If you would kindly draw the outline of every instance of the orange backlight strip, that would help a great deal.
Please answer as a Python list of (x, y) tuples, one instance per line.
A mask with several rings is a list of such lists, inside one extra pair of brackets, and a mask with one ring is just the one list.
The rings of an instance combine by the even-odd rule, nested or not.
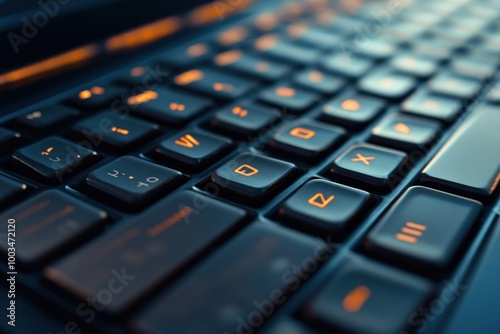
[(39, 76), (50, 72), (59, 71), (71, 66), (75, 66), (89, 60), (90, 59), (97, 55), (98, 51), (97, 47), (93, 45), (89, 45), (47, 59), (25, 67), (20, 68), (4, 74), (0, 75), (0, 86), (16, 83), (21, 81)]

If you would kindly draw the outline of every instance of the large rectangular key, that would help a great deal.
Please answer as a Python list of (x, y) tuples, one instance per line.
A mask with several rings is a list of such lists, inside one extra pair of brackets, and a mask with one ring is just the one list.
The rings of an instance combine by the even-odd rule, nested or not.
[(328, 257), (327, 246), (322, 242), (316, 242), (312, 238), (279, 226), (256, 222), (244, 230), (177, 285), (159, 295), (136, 320), (134, 330), (138, 333), (199, 333), (210, 334), (233, 333), (252, 333), (286, 301), (288, 293), (297, 289), (316, 269), (318, 265)]
[(474, 197), (485, 197), (491, 195), (499, 185), (500, 177), (500, 156), (497, 151), (500, 146), (500, 132), (498, 128), (500, 121), (500, 107), (484, 106), (473, 113), (459, 128), (422, 172), (422, 181), (437, 184), (465, 195), (470, 195)]
[(45, 270), (45, 276), (51, 281), (59, 285), (83, 300), (93, 300), (98, 309), (112, 315), (116, 315), (123, 311), (153, 288), (170, 278), (180, 270), (208, 250), (215, 243), (240, 225), (245, 215), (244, 211), (194, 192), (185, 191), (166, 198), (136, 218), (126, 223), (82, 249)]

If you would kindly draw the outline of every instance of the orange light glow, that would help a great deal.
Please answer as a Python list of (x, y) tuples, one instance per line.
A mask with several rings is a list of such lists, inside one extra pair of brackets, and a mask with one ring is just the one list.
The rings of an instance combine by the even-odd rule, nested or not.
[(179, 138), (178, 140), (174, 140), (176, 145), (188, 148), (194, 148), (194, 146), (199, 146), (200, 144), (198, 140), (191, 135), (189, 134), (187, 134)]
[(149, 102), (158, 98), (158, 93), (154, 91), (149, 90), (142, 93), (128, 98), (128, 103), (132, 105), (136, 105), (145, 103)]
[(335, 196), (333, 195), (332, 195), (327, 198), (324, 197), (326, 196), (322, 193), (316, 193), (315, 195), (310, 198), (309, 197), (308, 204), (309, 204), (319, 208), (322, 209), (328, 206), (328, 204), (334, 200)]
[(124, 135), (128, 135), (129, 134), (129, 130), (119, 128), (115, 127), (112, 127), (111, 130), (113, 132)]
[(136, 48), (153, 42), (171, 35), (179, 31), (182, 27), (181, 20), (175, 17), (169, 17), (143, 26), (112, 37), (106, 40), (105, 45), (106, 49), (113, 52), (128, 49)]
[(130, 75), (134, 77), (138, 77), (143, 76), (146, 72), (146, 71), (145, 67), (141, 66), (139, 66), (134, 68), (130, 71)]
[(259, 29), (264, 31), (268, 31), (273, 29), (278, 25), (279, 21), (277, 17), (274, 13), (263, 13), (258, 16), (255, 20), (255, 26)]
[(203, 79), (204, 75), (203, 71), (197, 70), (189, 70), (189, 71), (182, 73), (178, 75), (174, 78), (174, 82), (178, 85), (184, 86), (200, 80)]
[(216, 83), (213, 85), (213, 89), (216, 91), (222, 91), (231, 92), (235, 90), (234, 86), (233, 86), (229, 84), (221, 83)]
[(198, 57), (207, 53), (208, 52), (208, 48), (206, 44), (200, 43), (189, 46), (186, 50), (186, 54), (191, 57)]
[(359, 153), (356, 153), (356, 158), (352, 158), (351, 161), (354, 162), (361, 162), (366, 165), (369, 166), (372, 164), (369, 162), (375, 160), (375, 157), (372, 156), (366, 157)]
[(315, 131), (299, 127), (293, 129), (289, 132), (291, 136), (303, 139), (308, 140), (315, 136), (316, 134), (316, 132)]
[(248, 111), (247, 110), (242, 108), (238, 106), (237, 106), (232, 109), (232, 114), (236, 115), (243, 118), (247, 116), (248, 115)]
[(404, 134), (410, 134), (411, 132), (411, 128), (407, 125), (403, 123), (397, 123), (397, 124), (393, 126), (393, 130), (395, 130), (397, 132)]
[(292, 24), (287, 27), (287, 35), (293, 38), (298, 38), (305, 35), (306, 34), (308, 29), (307, 24), (303, 23), (294, 23), (296, 24)]
[(0, 86), (19, 82), (24, 80), (33, 79), (39, 76), (46, 75), (46, 74), (59, 72), (69, 67), (81, 64), (97, 55), (98, 51), (97, 47), (93, 45), (89, 45), (56, 56), (36, 63), (4, 74), (0, 75)]
[(222, 66), (226, 66), (232, 64), (236, 62), (242, 58), (243, 54), (241, 51), (237, 50), (231, 50), (222, 53), (216, 56), (214, 61), (217, 65)]
[(264, 61), (259, 61), (255, 66), (256, 70), (260, 72), (265, 72), (269, 70), (270, 68), (270, 64), (268, 62)]
[(239, 0), (236, 6), (228, 4), (222, 1), (220, 2), (215, 1), (195, 8), (188, 13), (187, 19), (189, 24), (193, 26), (199, 26), (204, 25), (215, 22), (221, 20), (225, 18), (229, 15), (245, 10), (254, 0)]
[(324, 77), (324, 76), (321, 72), (317, 71), (311, 71), (308, 76), (308, 78), (311, 82), (315, 82), (318, 83), (323, 81)]
[(245, 39), (248, 35), (248, 31), (246, 28), (242, 27), (234, 27), (220, 33), (217, 39), (217, 40), (221, 45), (225, 45), (225, 46), (234, 44), (240, 42)]
[(256, 168), (252, 166), (247, 164), (243, 164), (234, 170), (235, 173), (248, 177), (255, 175), (259, 173), (259, 170)]
[(294, 89), (285, 87), (280, 87), (275, 90), (275, 92), (278, 96), (285, 97), (291, 97), (295, 96), (296, 93)]
[(351, 99), (345, 99), (341, 104), (341, 108), (348, 111), (356, 111), (360, 110), (361, 107), (358, 101)]
[(342, 303), (343, 307), (347, 312), (354, 313), (359, 311), (364, 305), (371, 295), (371, 291), (368, 287), (364, 286), (358, 286), (347, 294), (344, 298)]
[(275, 35), (269, 34), (271, 35), (265, 35), (255, 40), (254, 45), (257, 50), (264, 51), (270, 50), (276, 46), (278, 42), (278, 37)]

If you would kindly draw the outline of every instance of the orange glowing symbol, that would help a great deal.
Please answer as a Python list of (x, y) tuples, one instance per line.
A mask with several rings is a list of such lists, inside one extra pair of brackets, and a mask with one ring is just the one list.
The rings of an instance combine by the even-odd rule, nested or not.
[(84, 90), (79, 93), (79, 98), (83, 100), (91, 98), (94, 95), (100, 95), (104, 94), (105, 91), (104, 88), (103, 88), (99, 86), (95, 86), (90, 89)]
[(158, 98), (158, 93), (154, 91), (148, 90), (142, 93), (128, 98), (127, 102), (131, 105), (137, 105), (145, 103), (147, 103)]
[(184, 104), (176, 103), (177, 102), (173, 102), (169, 104), (169, 108), (173, 111), (177, 111), (182, 112), (186, 109)]
[(231, 84), (220, 83), (216, 83), (213, 85), (213, 89), (216, 91), (221, 91), (232, 92), (235, 90), (234, 86), (230, 85)]
[(362, 309), (362, 308), (371, 295), (371, 291), (368, 287), (359, 285), (348, 293), (344, 298), (342, 304), (344, 309), (348, 312), (353, 313), (357, 312)]
[(247, 164), (243, 164), (234, 170), (235, 173), (248, 177), (255, 175), (260, 172), (259, 171), (257, 168), (256, 168)]
[(48, 156), (51, 152), (53, 149), (53, 147), (49, 147), (46, 151), (41, 153), (41, 155)]
[(243, 55), (241, 51), (237, 50), (231, 50), (220, 54), (215, 57), (215, 63), (220, 66), (226, 66), (234, 63), (241, 59)]
[(248, 115), (248, 111), (247, 110), (242, 108), (238, 106), (237, 106), (232, 109), (232, 114), (236, 115), (243, 118), (247, 116)]
[(255, 40), (254, 45), (257, 50), (261, 51), (265, 51), (269, 50), (273, 48), (277, 45), (278, 41), (278, 37), (275, 35), (265, 35)]
[(191, 135), (189, 134), (183, 135), (180, 139), (175, 141), (175, 144), (181, 146), (188, 148), (194, 148), (194, 146), (199, 146), (200, 144), (198, 140)]
[(324, 76), (321, 72), (317, 71), (311, 71), (308, 76), (309, 81), (317, 83), (322, 82), (324, 78)]
[(192, 45), (186, 49), (186, 54), (191, 57), (197, 57), (205, 54), (208, 52), (208, 48), (205, 44), (199, 43), (200, 44), (196, 44)]
[(370, 157), (366, 157), (359, 153), (356, 153), (356, 158), (352, 158), (351, 161), (354, 162), (362, 162), (366, 165), (369, 166), (371, 165), (370, 161), (375, 160), (375, 157), (371, 156)]
[(204, 78), (204, 74), (202, 71), (198, 70), (190, 70), (188, 71), (178, 75), (174, 78), (174, 82), (178, 85), (184, 86), (200, 80)]
[(291, 136), (292, 136), (303, 139), (308, 140), (310, 139), (316, 135), (316, 133), (315, 131), (299, 127), (296, 127), (289, 132)]
[(341, 108), (348, 111), (357, 111), (361, 109), (359, 102), (353, 99), (345, 99), (341, 104)]
[(325, 208), (329, 204), (334, 200), (335, 196), (333, 195), (332, 195), (327, 198), (325, 198), (324, 194), (320, 193), (316, 193), (315, 195), (311, 197), (308, 201), (308, 204), (315, 206), (321, 209)]
[(143, 76), (146, 72), (146, 68), (142, 66), (139, 66), (132, 69), (131, 68), (130, 75), (134, 77), (138, 77)]
[(123, 129), (116, 127), (112, 127), (111, 130), (113, 132), (124, 135), (128, 135), (129, 134), (129, 130)]
[(280, 87), (275, 90), (275, 92), (278, 96), (285, 97), (294, 97), (296, 93), (294, 89), (285, 87)]
[(397, 124), (393, 126), (393, 130), (400, 133), (405, 134), (410, 134), (411, 132), (411, 128), (407, 125), (403, 123), (397, 123)]
[(418, 238), (422, 236), (424, 231), (428, 228), (424, 225), (418, 224), (411, 222), (407, 222), (403, 228), (402, 226), (401, 232), (403, 233), (396, 233), (395, 238), (399, 240), (407, 243), (414, 244), (418, 242)]

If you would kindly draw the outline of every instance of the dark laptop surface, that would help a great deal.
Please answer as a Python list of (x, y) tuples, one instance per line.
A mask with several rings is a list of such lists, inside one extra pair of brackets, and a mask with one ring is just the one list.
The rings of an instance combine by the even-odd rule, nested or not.
[(498, 253), (500, 247), (498, 189), (500, 178), (500, 81), (500, 6), (496, 0), (430, 1), (260, 1), (238, 0), (197, 1), (0, 1), (1, 60), (0, 71), (0, 237), (3, 319), (0, 324), (1, 333), (263, 333), (267, 334), (342, 333), (498, 333), (497, 305), (500, 301)]

